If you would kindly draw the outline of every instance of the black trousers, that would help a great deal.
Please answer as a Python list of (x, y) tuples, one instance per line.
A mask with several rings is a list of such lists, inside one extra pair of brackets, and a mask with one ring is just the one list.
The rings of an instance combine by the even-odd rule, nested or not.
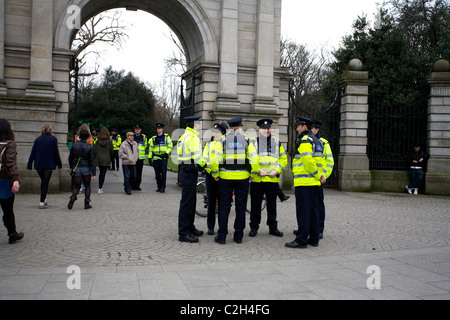
[(116, 166), (118, 171), (119, 169), (119, 150), (114, 150), (113, 155), (111, 158), (111, 166), (112, 170), (116, 170)]
[(319, 186), (300, 186), (295, 188), (296, 204), (296, 213), (298, 225), (298, 233), (295, 241), (302, 245), (306, 245), (308, 242), (308, 236), (311, 243), (316, 244), (319, 242), (319, 217), (320, 195)]
[(155, 177), (157, 184), (157, 188), (158, 190), (165, 189), (166, 187), (167, 168), (168, 160), (162, 159), (164, 160), (153, 160), (153, 164), (155, 173)]
[(236, 215), (234, 225), (234, 240), (242, 240), (243, 236), (243, 232), (245, 228), (246, 210), (249, 188), (249, 179), (241, 180), (231, 180), (219, 179), (219, 220), (218, 240), (225, 240), (228, 233), (228, 221), (231, 207), (233, 192), (235, 197), (235, 209)]
[(277, 194), (279, 187), (279, 183), (263, 182), (251, 182), (250, 185), (251, 205), (250, 224), (250, 228), (257, 231), (259, 229), (259, 225), (261, 221), (261, 211), (262, 203), (264, 195), (266, 196), (267, 204), (267, 224), (270, 230), (278, 230), (277, 217), (277, 205), (276, 207)]
[(108, 168), (107, 166), (99, 166), (99, 172), (100, 170), (99, 179), (99, 188), (102, 189), (103, 187), (103, 186)]
[(0, 199), (0, 203), (3, 213), (3, 222), (8, 232), (8, 236), (16, 233), (15, 215), (14, 214), (13, 208), (15, 197), (16, 196), (13, 196), (7, 199)]
[(324, 232), (325, 220), (326, 213), (325, 212), (324, 193), (324, 185), (322, 184), (319, 188), (319, 197), (320, 201), (319, 206), (319, 234)]
[(53, 171), (49, 170), (38, 170), (37, 172), (41, 180), (41, 184), (40, 188), (41, 192), (40, 198), (40, 202), (45, 202), (48, 192), (49, 183), (51, 178), (52, 174)]
[(144, 160), (137, 160), (135, 167), (136, 173), (135, 177), (133, 179), (132, 177), (131, 184), (132, 190), (139, 190), (140, 186), (142, 182), (142, 177), (144, 162)]
[(186, 236), (193, 233), (195, 229), (194, 221), (195, 219), (196, 199), (196, 186), (198, 178), (198, 172), (189, 172), (184, 170), (180, 166), (179, 177), (180, 182), (182, 185), (182, 193), (180, 203), (178, 219), (178, 234), (181, 236)]
[(208, 230), (212, 230), (215, 228), (216, 220), (216, 204), (219, 198), (219, 182), (215, 181), (215, 180), (212, 176), (208, 175), (206, 177), (206, 185), (208, 200), (207, 220), (207, 224)]

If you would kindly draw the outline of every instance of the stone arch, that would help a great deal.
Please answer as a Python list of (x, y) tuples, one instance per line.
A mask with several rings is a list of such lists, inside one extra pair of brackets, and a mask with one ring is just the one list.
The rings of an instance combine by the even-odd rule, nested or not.
[(193, 64), (202, 62), (217, 63), (218, 59), (218, 42), (210, 23), (203, 9), (196, 1), (177, 0), (153, 1), (148, 1), (144, 2), (136, 0), (117, 1), (101, 0), (72, 0), (66, 6), (62, 14), (57, 21), (56, 26), (54, 44), (55, 48), (70, 50), (71, 44), (75, 35), (78, 30), (67, 28), (67, 22), (72, 13), (66, 11), (72, 5), (78, 6), (81, 10), (80, 15), (81, 25), (86, 22), (89, 18), (109, 9), (120, 8), (126, 8), (130, 10), (143, 10), (158, 17), (170, 27), (180, 40), (185, 50), (187, 57), (188, 67)]

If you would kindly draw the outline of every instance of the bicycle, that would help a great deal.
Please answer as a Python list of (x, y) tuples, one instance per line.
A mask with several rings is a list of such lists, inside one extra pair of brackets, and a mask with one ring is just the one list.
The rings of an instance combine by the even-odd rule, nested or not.
[[(203, 174), (199, 174), (197, 185), (196, 184), (197, 190), (197, 204), (195, 213), (199, 216), (203, 217), (207, 217), (208, 205), (208, 196), (206, 192), (206, 174), (202, 173)], [(251, 209), (251, 198), (249, 194), (246, 208), (246, 212), (249, 213), (251, 212), (250, 207)], [(261, 212), (266, 208), (267, 204), (266, 199), (264, 195), (261, 208)], [(215, 211), (218, 215), (218, 204), (216, 201), (216, 209)], [(234, 204), (234, 200), (232, 200), (232, 207)]]

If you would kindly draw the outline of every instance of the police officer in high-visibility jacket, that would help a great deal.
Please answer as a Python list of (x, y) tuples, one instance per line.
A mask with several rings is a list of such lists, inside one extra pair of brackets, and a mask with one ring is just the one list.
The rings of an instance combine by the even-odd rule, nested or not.
[(267, 201), (267, 224), (269, 227), (269, 234), (282, 237), (283, 233), (278, 230), (277, 213), (277, 207), (276, 203), (279, 184), (279, 177), (282, 171), (287, 165), (287, 155), (280, 140), (272, 135), (272, 129), (273, 119), (263, 119), (257, 122), (259, 129), (259, 135), (251, 140), (251, 143), (254, 148), (254, 152), (250, 154), (250, 159), (252, 171), (251, 174), (252, 179), (250, 185), (251, 206), (250, 221), (250, 237), (256, 237), (261, 219), (261, 209), (264, 195)]
[(137, 124), (134, 129), (135, 133), (134, 134), (134, 140), (138, 145), (139, 154), (139, 158), (136, 164), (136, 177), (131, 183), (132, 190), (136, 190), (140, 191), (141, 190), (140, 186), (142, 181), (142, 177), (144, 162), (144, 160), (148, 158), (148, 140), (146, 135), (142, 133), (142, 125)]
[(249, 156), (250, 138), (242, 133), (242, 118), (238, 117), (227, 121), (231, 130), (221, 139), (221, 143), (216, 146), (215, 150), (220, 159), (219, 163), (214, 162), (210, 165), (213, 172), (213, 176), (219, 183), (219, 227), (218, 234), (214, 240), (220, 244), (225, 244), (228, 231), (228, 220), (230, 212), (233, 194), (234, 192), (236, 214), (234, 226), (235, 231), (233, 239), (237, 243), (242, 243), (245, 228), (246, 208), (249, 188), (250, 168)]
[(178, 221), (178, 227), (179, 241), (186, 242), (195, 243), (199, 241), (198, 237), (204, 234), (204, 232), (196, 229), (194, 224), (196, 204), (196, 188), (198, 177), (198, 172), (203, 170), (206, 165), (202, 156), (202, 145), (199, 136), (200, 120), (199, 116), (183, 118), (186, 122), (186, 132), (179, 138), (177, 146), (178, 162), (180, 171), (179, 174), (179, 180), (182, 185), (182, 193), (180, 203)]
[(206, 176), (207, 206), (208, 205), (207, 215), (207, 219), (208, 235), (213, 235), (216, 222), (216, 211), (219, 195), (219, 182), (213, 178), (213, 174), (217, 174), (219, 172), (211, 170), (211, 164), (218, 161), (218, 155), (215, 150), (216, 149), (216, 145), (221, 143), (220, 140), (226, 133), (228, 126), (225, 122), (220, 123), (216, 123), (214, 124), (212, 140), (206, 143), (203, 153), (203, 157), (206, 163), (205, 171), (207, 175)]
[(157, 182), (157, 188), (156, 192), (165, 193), (167, 172), (168, 160), (173, 148), (173, 143), (169, 135), (164, 132), (164, 127), (165, 125), (161, 123), (156, 124), (157, 131), (157, 135), (152, 137), (149, 141), (149, 158), (153, 164), (155, 174), (155, 178)]
[(117, 129), (113, 128), (111, 130), (111, 139), (113, 146), (114, 153), (112, 158), (111, 159), (111, 170), (115, 171), (117, 166), (117, 171), (119, 171), (119, 150), (122, 143), (122, 139)]
[[(325, 138), (321, 137), (319, 133), (320, 129), (323, 124), (321, 121), (315, 120), (312, 129), (313, 134), (323, 143), (323, 154), (325, 161), (326, 167), (324, 171), (326, 179), (330, 177), (334, 168), (334, 159), (331, 147), (329, 143)], [(323, 238), (324, 227), (325, 217), (326, 216), (325, 212), (324, 195), (324, 186), (323, 183), (320, 187), (320, 198), (321, 200), (319, 212), (319, 239)]]
[(296, 213), (298, 225), (298, 229), (295, 240), (284, 245), (289, 248), (306, 248), (308, 243), (316, 248), (319, 242), (319, 219), (320, 193), (319, 189), (320, 185), (326, 182), (325, 175), (315, 159), (315, 152), (320, 149), (320, 145), (319, 141), (310, 130), (314, 122), (311, 119), (300, 117), (297, 120), (297, 132), (300, 134), (299, 139), (299, 144), (296, 150), (296, 154), (292, 166), (294, 180), (296, 203)]

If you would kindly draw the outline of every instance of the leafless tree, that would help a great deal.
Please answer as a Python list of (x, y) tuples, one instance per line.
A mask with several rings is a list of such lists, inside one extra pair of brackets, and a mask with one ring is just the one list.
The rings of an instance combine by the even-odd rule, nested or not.
[[(72, 49), (75, 53), (75, 57), (79, 59), (80, 65), (79, 64), (80, 70), (79, 77), (87, 77), (98, 74), (99, 64), (95, 63), (94, 70), (86, 70), (88, 60), (96, 59), (100, 57), (102, 52), (97, 46), (97, 44), (107, 44), (117, 49), (123, 48), (122, 47), (128, 37), (127, 32), (126, 34), (127, 27), (122, 25), (121, 20), (121, 10), (111, 10), (102, 13), (89, 19), (81, 28), (78, 32), (72, 44)], [(96, 58), (90, 58), (94, 56)]]
[(297, 105), (304, 107), (310, 106), (318, 103), (321, 98), (321, 93), (322, 81), (324, 78), (328, 69), (327, 65), (330, 61), (329, 55), (323, 48), (319, 54), (309, 51), (306, 46), (302, 45), (290, 40), (282, 39), (281, 42), (281, 67), (287, 67), (293, 76), (293, 90)]
[(155, 114), (159, 120), (157, 121), (166, 121), (166, 131), (168, 132), (179, 127), (179, 122), (181, 86), (182, 77), (186, 72), (186, 57), (185, 52), (180, 42), (173, 32), (168, 35), (174, 44), (174, 50), (171, 55), (165, 59), (165, 72), (166, 76), (159, 83), (157, 91), (159, 97)]

